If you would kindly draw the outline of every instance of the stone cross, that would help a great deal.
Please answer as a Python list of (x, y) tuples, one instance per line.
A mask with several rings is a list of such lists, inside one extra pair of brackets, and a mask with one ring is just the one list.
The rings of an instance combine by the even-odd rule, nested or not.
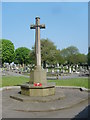
[(41, 24), (43, 25), (40, 25), (40, 18), (38, 17), (36, 17), (36, 23), (35, 25), (31, 25), (30, 27), (31, 29), (35, 29), (36, 32), (35, 37), (35, 44), (36, 60), (36, 65), (35, 69), (30, 71), (30, 79), (29, 83), (28, 83), (21, 85), (21, 94), (31, 96), (45, 96), (54, 95), (55, 93), (55, 85), (53, 84), (49, 84), (47, 83), (46, 74), (46, 70), (42, 69), (41, 64), (41, 55), (40, 40), (40, 30), (41, 28), (45, 28), (45, 25)]
[(36, 66), (41, 66), (41, 52), (40, 39), (40, 29), (45, 28), (45, 25), (43, 24), (40, 25), (40, 18), (38, 17), (34, 18), (36, 19), (36, 24), (35, 25), (31, 25), (30, 28), (31, 29), (35, 29), (36, 30), (35, 35), (35, 47), (36, 61)]

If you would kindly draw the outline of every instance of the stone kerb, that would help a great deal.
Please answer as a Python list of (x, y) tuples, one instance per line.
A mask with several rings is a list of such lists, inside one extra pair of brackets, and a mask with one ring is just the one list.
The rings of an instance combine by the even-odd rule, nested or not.
[[(72, 86), (55, 86), (56, 88), (69, 89), (81, 89), (79, 90), (90, 92), (90, 89), (88, 89), (84, 87)], [(22, 86), (5, 86), (7, 87), (2, 87), (1, 86), (0, 91), (13, 89), (18, 89)]]

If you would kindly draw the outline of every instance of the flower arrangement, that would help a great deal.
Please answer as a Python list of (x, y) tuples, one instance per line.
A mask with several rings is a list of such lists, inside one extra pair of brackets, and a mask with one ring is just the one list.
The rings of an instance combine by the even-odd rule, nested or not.
[(40, 83), (34, 83), (34, 86), (42, 86), (42, 84)]

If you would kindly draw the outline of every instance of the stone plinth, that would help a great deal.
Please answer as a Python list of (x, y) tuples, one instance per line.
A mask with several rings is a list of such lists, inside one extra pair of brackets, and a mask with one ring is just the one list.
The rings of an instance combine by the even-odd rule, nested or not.
[[(45, 96), (54, 95), (55, 93), (55, 84), (51, 83), (52, 84), (48, 83), (47, 84), (46, 75), (46, 71), (39, 66), (38, 66), (32, 71), (31, 71), (30, 75), (30, 79), (29, 83), (21, 85), (21, 93), (22, 95), (33, 96)], [(43, 85), (41, 86), (34, 86), (34, 83), (40, 83)]]
[(11, 95), (10, 94), (10, 98), (12, 98), (19, 101), (25, 102), (34, 103), (39, 102), (37, 103), (41, 102), (39, 103), (44, 102), (42, 103), (49, 102), (53, 102), (59, 100), (65, 99), (65, 95), (63, 91), (61, 90), (62, 91), (57, 91), (57, 88), (55, 94), (55, 95), (45, 97), (47, 96), (45, 96), (41, 97), (43, 96), (33, 96), (35, 97), (31, 96), (22, 95), (20, 91), (19, 93), (16, 92)]
[(25, 84), (21, 85), (21, 93), (22, 95), (33, 96), (48, 96), (56, 94), (55, 93), (55, 85), (51, 84), (47, 84), (47, 86), (35, 86), (32, 84)]
[(46, 74), (46, 70), (43, 69), (39, 66), (37, 66), (32, 72), (31, 70), (30, 77), (30, 84), (38, 83), (42, 83), (43, 85), (47, 85)]

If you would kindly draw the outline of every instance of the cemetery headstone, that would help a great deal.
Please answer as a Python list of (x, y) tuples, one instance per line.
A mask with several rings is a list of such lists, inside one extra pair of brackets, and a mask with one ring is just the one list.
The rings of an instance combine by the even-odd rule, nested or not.
[(47, 71), (48, 73), (48, 68)]
[(54, 69), (52, 69), (52, 75), (54, 73)]
[(57, 73), (59, 73), (59, 69), (57, 69)]
[(71, 74), (72, 73), (71, 68), (70, 66), (69, 68), (69, 73)]
[(59, 63), (57, 63), (57, 67), (59, 67)]

